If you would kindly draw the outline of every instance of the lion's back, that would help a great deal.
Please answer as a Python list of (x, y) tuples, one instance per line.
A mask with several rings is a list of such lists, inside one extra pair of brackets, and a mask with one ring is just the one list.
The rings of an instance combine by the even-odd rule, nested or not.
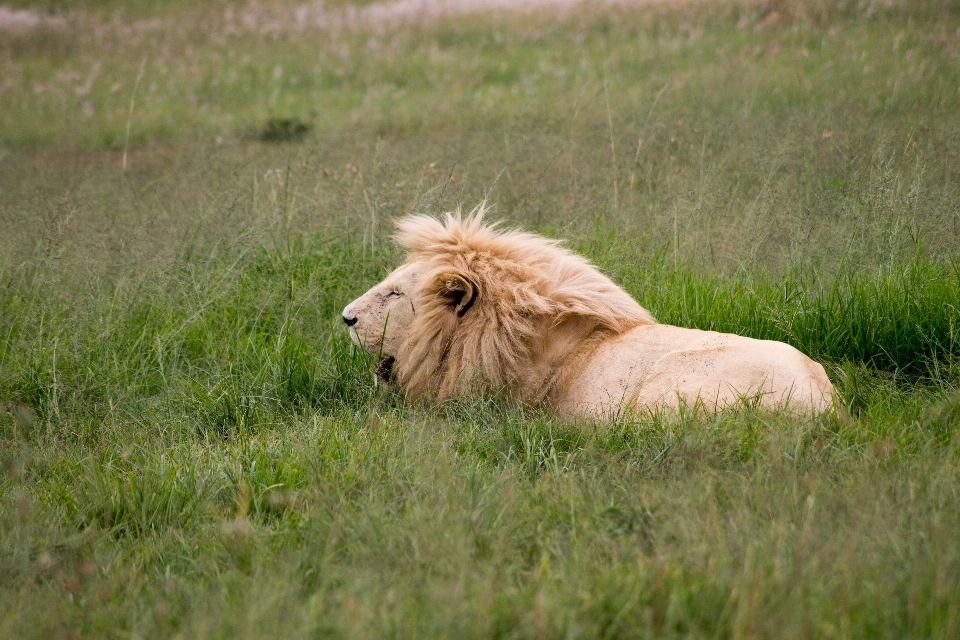
[(786, 407), (804, 413), (823, 411), (831, 405), (833, 389), (822, 366), (791, 346), (781, 342), (754, 339), (736, 335), (657, 324), (638, 327), (600, 345), (579, 368), (556, 402), (561, 411), (583, 415), (608, 415), (620, 413), (627, 408), (643, 411), (698, 404), (709, 411), (753, 400), (766, 408)]

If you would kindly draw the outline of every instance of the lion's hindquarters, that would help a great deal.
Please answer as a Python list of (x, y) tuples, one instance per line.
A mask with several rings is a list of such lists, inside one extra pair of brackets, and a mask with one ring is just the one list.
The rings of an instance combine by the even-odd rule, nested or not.
[(711, 411), (746, 403), (770, 409), (787, 408), (804, 412), (822, 410), (824, 403), (824, 391), (810, 375), (805, 356), (788, 345), (782, 343), (752, 340), (731, 335), (723, 345), (679, 350), (666, 354), (659, 360), (639, 387), (633, 407), (674, 406), (684, 403), (690, 406), (700, 403), (706, 409)]
[(559, 408), (579, 414), (607, 415), (620, 412), (626, 407), (637, 410), (652, 410), (677, 407), (682, 404), (713, 410), (749, 402), (771, 409), (786, 407), (799, 412), (820, 412), (831, 404), (832, 387), (821, 366), (785, 343), (757, 340), (735, 335), (662, 325), (635, 328), (599, 347), (568, 388), (569, 398), (560, 398)]

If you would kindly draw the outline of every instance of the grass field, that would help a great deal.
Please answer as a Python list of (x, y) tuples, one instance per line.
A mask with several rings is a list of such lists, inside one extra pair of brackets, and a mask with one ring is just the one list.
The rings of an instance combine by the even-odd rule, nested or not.
[[(16, 2), (0, 20), (0, 637), (833, 638), (957, 638), (960, 627), (960, 9), (948, 1), (695, 2), (541, 7), (511, 13), (403, 12), (401, 4), (265, 2)], [(567, 240), (665, 322), (788, 341), (824, 363), (840, 395), (838, 414), (804, 419), (744, 407), (719, 414), (636, 414), (611, 424), (570, 423), (541, 412), (477, 400), (422, 407), (372, 385), (373, 360), (350, 345), (339, 311), (403, 258), (389, 240), (393, 217), (472, 207), (484, 198), (511, 225)]]

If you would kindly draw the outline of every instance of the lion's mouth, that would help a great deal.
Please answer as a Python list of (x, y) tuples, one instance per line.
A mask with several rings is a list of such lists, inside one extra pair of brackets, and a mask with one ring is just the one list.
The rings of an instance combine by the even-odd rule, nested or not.
[(395, 358), (391, 356), (388, 356), (381, 359), (377, 371), (378, 377), (385, 383), (391, 383)]

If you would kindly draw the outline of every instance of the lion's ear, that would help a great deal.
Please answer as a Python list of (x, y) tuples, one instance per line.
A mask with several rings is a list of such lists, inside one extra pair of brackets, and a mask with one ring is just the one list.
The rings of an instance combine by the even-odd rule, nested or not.
[(476, 300), (478, 292), (476, 285), (467, 277), (459, 273), (450, 273), (442, 275), (439, 281), (438, 293), (446, 300), (458, 317), (462, 317), (473, 305)]

